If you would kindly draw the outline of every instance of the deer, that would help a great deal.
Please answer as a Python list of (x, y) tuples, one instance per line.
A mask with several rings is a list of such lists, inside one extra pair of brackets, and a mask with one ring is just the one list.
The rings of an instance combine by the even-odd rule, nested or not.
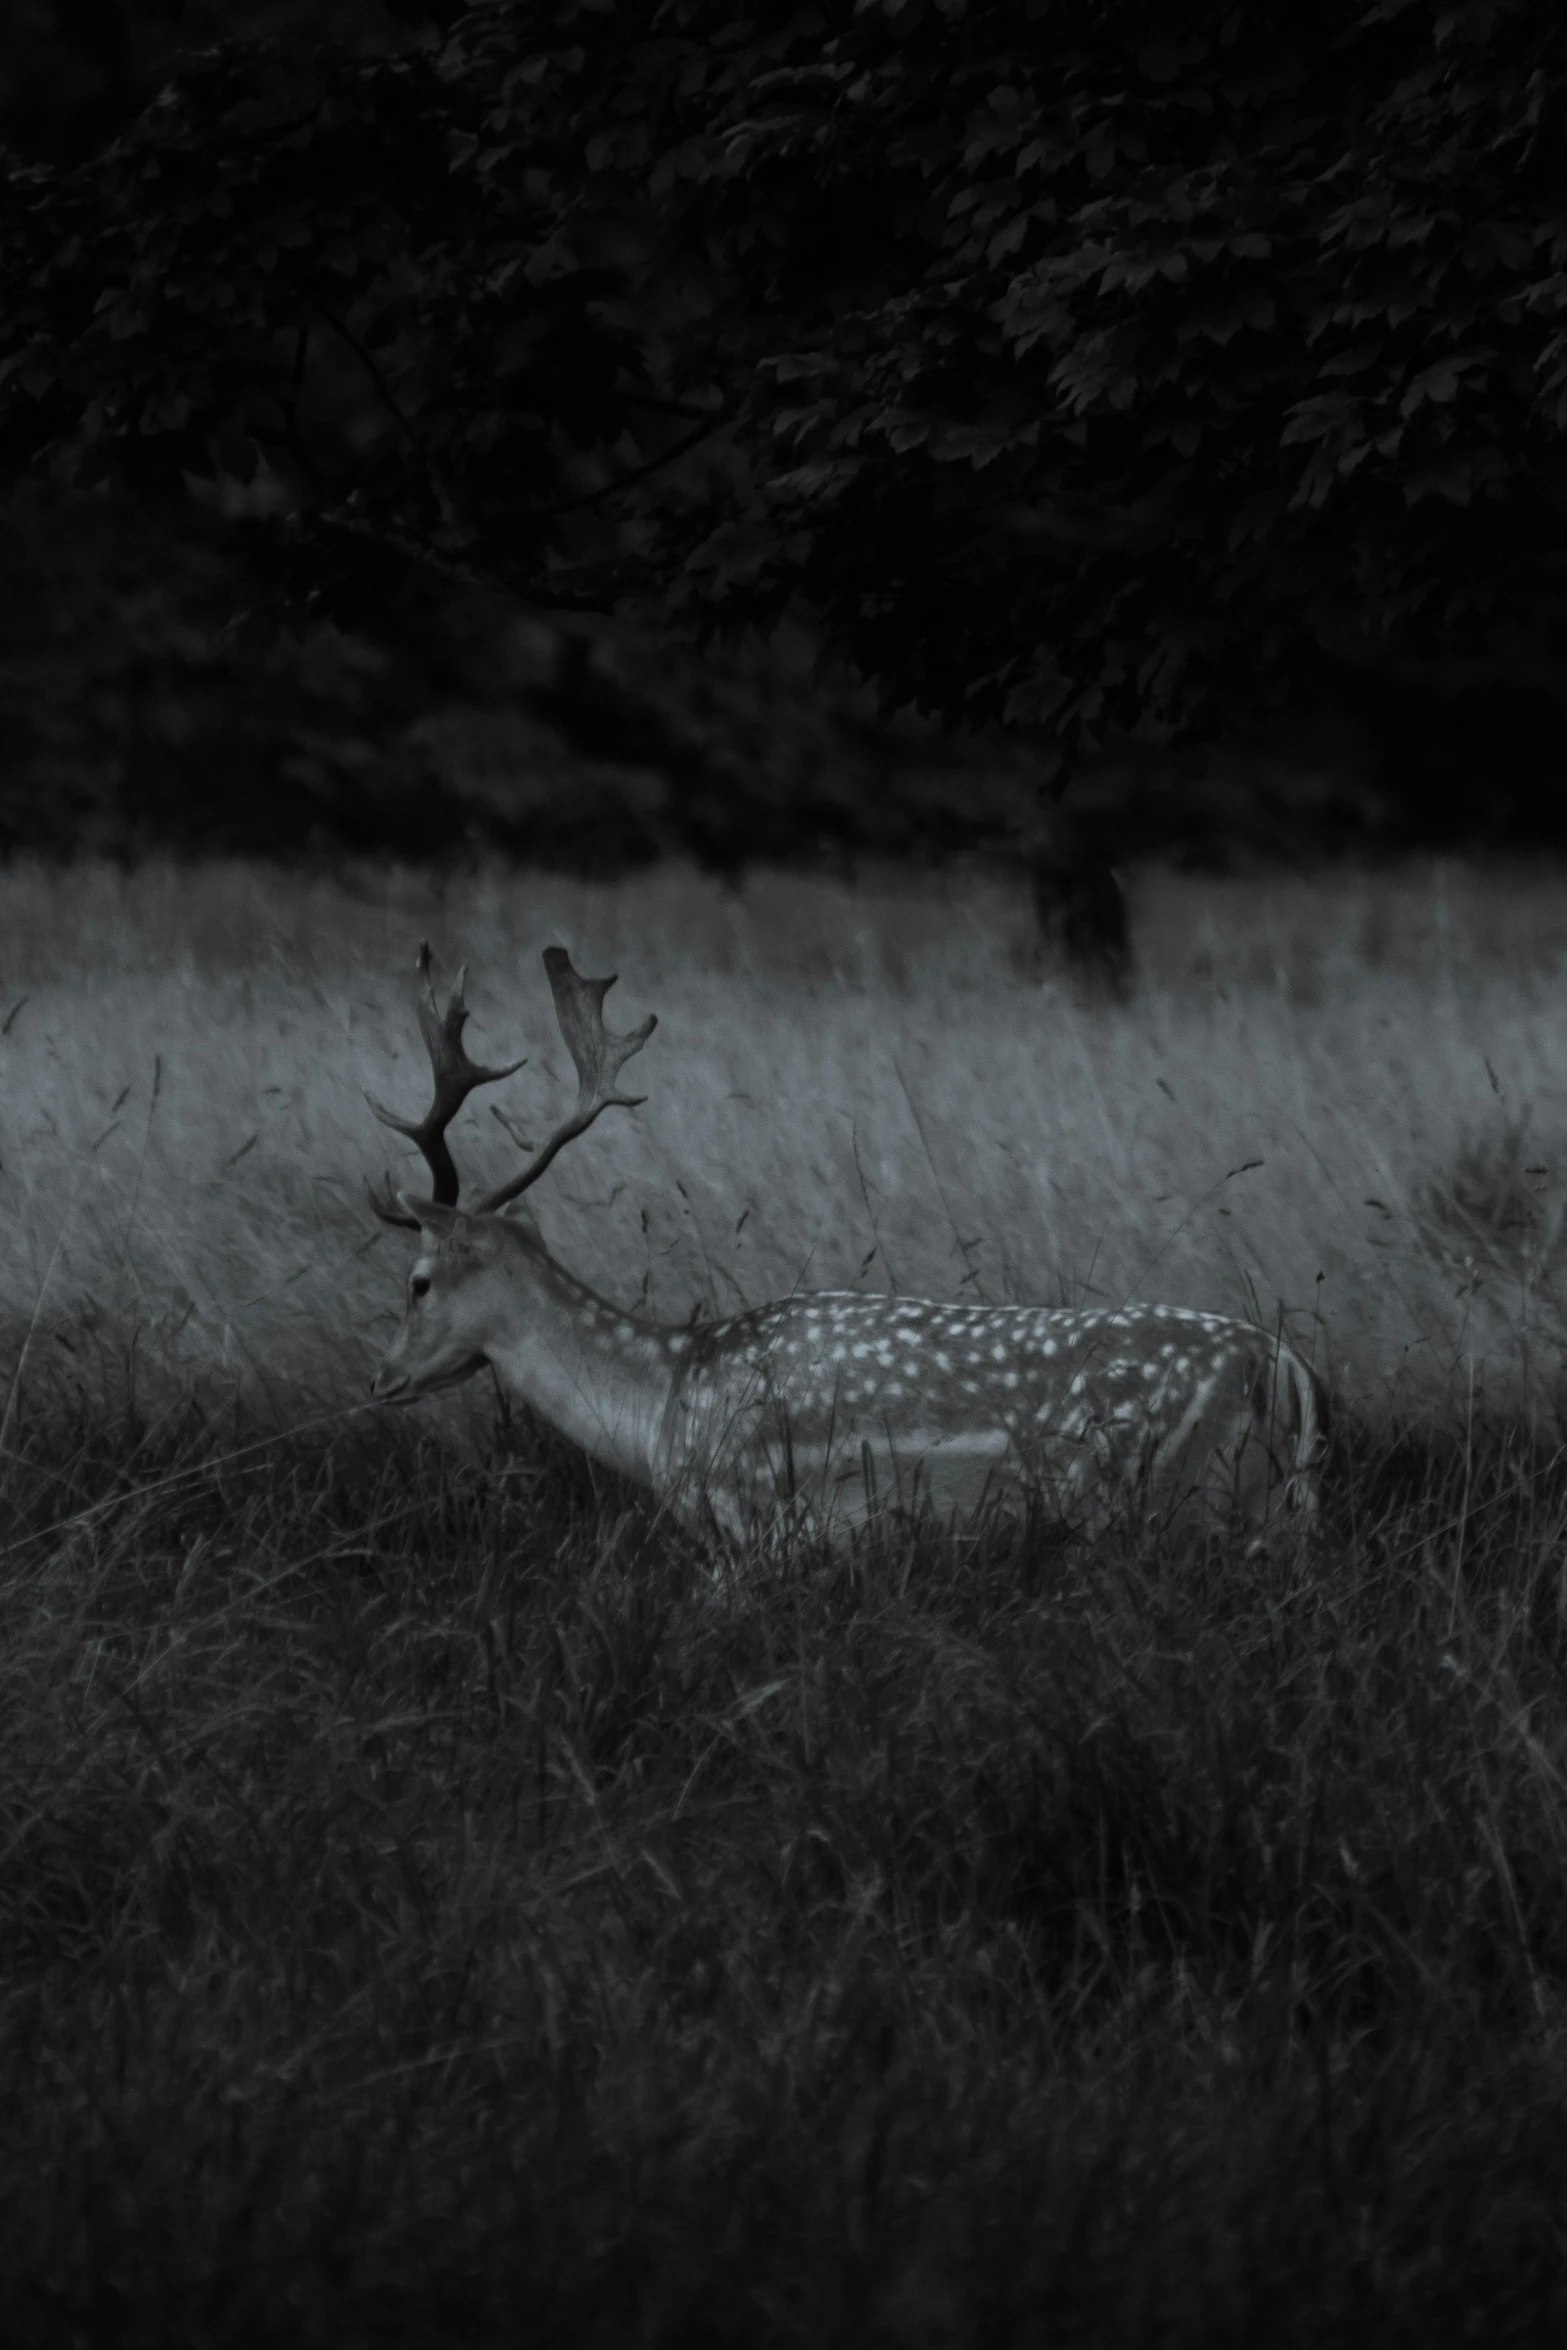
[[(407, 1119), (367, 1094), (376, 1117), (415, 1144), (432, 1179), (429, 1196), (371, 1188), (371, 1203), (384, 1224), (418, 1233), (402, 1321), (371, 1384), (376, 1401), (405, 1406), (491, 1370), (502, 1390), (600, 1464), (634, 1483), (699, 1540), (745, 1547), (775, 1525), (808, 1524), (839, 1549), (883, 1509), (929, 1513), (950, 1528), (1033, 1507), (1071, 1534), (1094, 1536), (1119, 1520), (1244, 1530), (1256, 1544), (1277, 1526), (1313, 1527), (1326, 1437), (1325, 1396), (1313, 1371), (1281, 1336), (1228, 1316), (1161, 1304), (1069, 1309), (935, 1301), (841, 1291), (797, 1293), (715, 1321), (669, 1326), (608, 1302), (555, 1260), (523, 1198), (565, 1148), (612, 1108), (637, 1110), (647, 1098), (619, 1091), (621, 1072), (654, 1033), (656, 1014), (624, 1034), (607, 1028), (602, 1007), (615, 978), (584, 978), (558, 945), (542, 956), (559, 1027), (578, 1076), (576, 1105), (510, 1177), (466, 1207), (446, 1131), (469, 1095), (526, 1065), (483, 1066), (464, 1049), (466, 965), (441, 1006), (426, 942), (418, 951), (417, 1016), (433, 1074), (433, 1101), (422, 1119)], [(491, 1106), (514, 1144), (528, 1150), (505, 1111)]]

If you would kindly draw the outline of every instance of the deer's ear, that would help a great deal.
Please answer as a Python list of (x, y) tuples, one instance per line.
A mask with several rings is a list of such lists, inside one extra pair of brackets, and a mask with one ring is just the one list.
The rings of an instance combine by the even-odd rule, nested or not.
[(449, 1237), (460, 1215), (459, 1209), (400, 1191), (397, 1195), (399, 1205), (407, 1216), (416, 1221), (422, 1234), (438, 1241)]

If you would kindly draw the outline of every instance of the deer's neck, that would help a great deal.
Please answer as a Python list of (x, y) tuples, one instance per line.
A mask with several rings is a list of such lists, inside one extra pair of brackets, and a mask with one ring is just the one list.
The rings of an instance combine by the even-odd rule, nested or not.
[(684, 1334), (631, 1317), (605, 1301), (537, 1249), (520, 1242), (509, 1254), (504, 1273), (511, 1293), (500, 1326), (484, 1350), (504, 1388), (596, 1460), (647, 1487), (655, 1483), (658, 1441)]

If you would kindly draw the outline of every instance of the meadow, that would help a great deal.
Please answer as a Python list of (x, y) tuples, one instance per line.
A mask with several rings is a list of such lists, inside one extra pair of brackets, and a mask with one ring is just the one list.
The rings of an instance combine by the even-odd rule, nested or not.
[[(474, 1051), (530, 1061), (502, 1098), (534, 1139), (569, 1102), (572, 1086), (537, 957), (557, 937), (587, 970), (619, 970), (611, 1021), (659, 1012), (660, 1030), (635, 1069), (646, 1108), (601, 1122), (534, 1197), (557, 1253), (606, 1294), (674, 1320), (724, 1313), (803, 1286), (1060, 1303), (1163, 1299), (1283, 1322), (1353, 1408), (1380, 1420), (1553, 1415), (1560, 1376), (1567, 1046), (1561, 1015), (1567, 893), (1549, 873), (1442, 869), (1228, 882), (1150, 874), (1133, 891), (1142, 976), (1132, 1004), (1095, 1003), (1032, 964), (1023, 894), (980, 875), (833, 882), (761, 873), (734, 892), (673, 866), (607, 889), (531, 873), (435, 878), (368, 869), (303, 880), (240, 866), (12, 870), (0, 876), (0, 1333), (11, 1355), (111, 1381), (132, 1336), (142, 1382), (328, 1408), (357, 1398), (396, 1315), (405, 1247), (366, 1216), (365, 1181), (421, 1163), (371, 1118), (362, 1089), (417, 1111), (429, 1081), (412, 1015), (412, 951), (427, 933), (448, 970), (469, 961)], [(498, 1180), (515, 1153), (478, 1095), (452, 1132), (471, 1182)]]
[[(1033, 960), (1021, 897), (985, 876), (751, 877), (737, 893), (671, 868), (608, 889), (539, 876), (154, 868), (0, 874), (0, 1119), (7, 1400), (0, 1440), (0, 2288), (15, 2341), (593, 2344), (1559, 2341), (1567, 2314), (1561, 2181), (1567, 2169), (1567, 1479), (1559, 1455), (1567, 887), (1527, 870), (1135, 880), (1139, 983), (1126, 1005), (1091, 1000)], [(890, 1532), (836, 1563), (803, 1550), (727, 1587), (630, 1496), (487, 1394), (397, 1417), (366, 1404), (366, 1378), (395, 1320), (408, 1243), (373, 1226), (362, 1183), (403, 1162), (361, 1095), (420, 1106), (412, 947), (472, 963), (473, 1049), (531, 1059), (506, 1098), (534, 1140), (569, 1090), (536, 955), (558, 937), (588, 971), (620, 969), (615, 1024), (658, 1010), (641, 1111), (604, 1119), (535, 1195), (557, 1252), (610, 1296), (683, 1320), (803, 1284), (1002, 1299), (1165, 1298), (1282, 1320), (1330, 1381), (1339, 1422), (1321, 1547), (1257, 1558), (1003, 1528), (966, 1547)], [(512, 1145), (477, 1107), (453, 1135), (475, 1181), (501, 1175)]]

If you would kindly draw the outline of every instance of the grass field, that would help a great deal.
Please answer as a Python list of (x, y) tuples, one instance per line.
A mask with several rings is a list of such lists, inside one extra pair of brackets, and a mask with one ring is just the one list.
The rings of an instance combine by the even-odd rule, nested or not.
[[(535, 1196), (563, 1257), (613, 1296), (670, 1316), (728, 1311), (804, 1284), (1049, 1302), (1150, 1297), (1284, 1320), (1346, 1398), (1376, 1418), (1554, 1413), (1564, 1327), (1559, 1292), (1567, 1163), (1567, 887), (1523, 872), (1224, 883), (1150, 877), (1135, 894), (1143, 980), (1130, 1006), (1096, 1006), (1026, 969), (1023, 898), (979, 878), (848, 887), (765, 875), (733, 894), (674, 869), (608, 890), (532, 875), (444, 883), (363, 873), (305, 884), (238, 868), (0, 875), (0, 1163), (6, 1192), (0, 1282), (12, 1351), (108, 1373), (134, 1331), (142, 1378), (332, 1405), (357, 1395), (394, 1318), (406, 1244), (381, 1235), (364, 1213), (364, 1178), (415, 1161), (369, 1117), (360, 1088), (419, 1107), (428, 1083), (411, 1014), (412, 947), (426, 930), (448, 961), (470, 959), (476, 1050), (531, 1059), (506, 1098), (535, 1133), (570, 1099), (537, 954), (560, 936), (586, 968), (620, 969), (620, 1023), (656, 1008), (662, 1026), (637, 1069), (650, 1098), (636, 1117), (606, 1119)], [(498, 1176), (512, 1151), (479, 1096), (455, 1129), (476, 1172)]]
[[(233, 872), (0, 876), (9, 1397), (0, 1449), (0, 2291), (12, 2340), (43, 2343), (860, 2345), (1559, 2342), (1566, 2326), (1567, 1478), (1556, 1451), (1566, 889), (1526, 874), (1139, 884), (1140, 987), (1127, 1007), (1095, 1006), (1024, 970), (1022, 905), (977, 880), (849, 891), (773, 876), (733, 898), (672, 872), (608, 893), (551, 880), (297, 882)], [(537, 1134), (563, 1090), (535, 954), (554, 935), (622, 980), (621, 1024), (658, 1009), (643, 1111), (600, 1128), (540, 1191), (559, 1253), (613, 1295), (682, 1316), (806, 1281), (1001, 1298), (1142, 1295), (1288, 1316), (1344, 1406), (1321, 1553), (1254, 1560), (1000, 1531), (964, 1553), (925, 1538), (782, 1562), (741, 1592), (722, 1589), (632, 1502), (526, 1422), (375, 1414), (359, 1399), (395, 1312), (406, 1244), (371, 1232), (358, 1188), (389, 1156), (357, 1089), (417, 1102), (408, 957), (421, 931), (473, 961), (476, 1047), (533, 1055), (512, 1096)], [(475, 1115), (469, 1158), (498, 1173), (509, 1146)]]

